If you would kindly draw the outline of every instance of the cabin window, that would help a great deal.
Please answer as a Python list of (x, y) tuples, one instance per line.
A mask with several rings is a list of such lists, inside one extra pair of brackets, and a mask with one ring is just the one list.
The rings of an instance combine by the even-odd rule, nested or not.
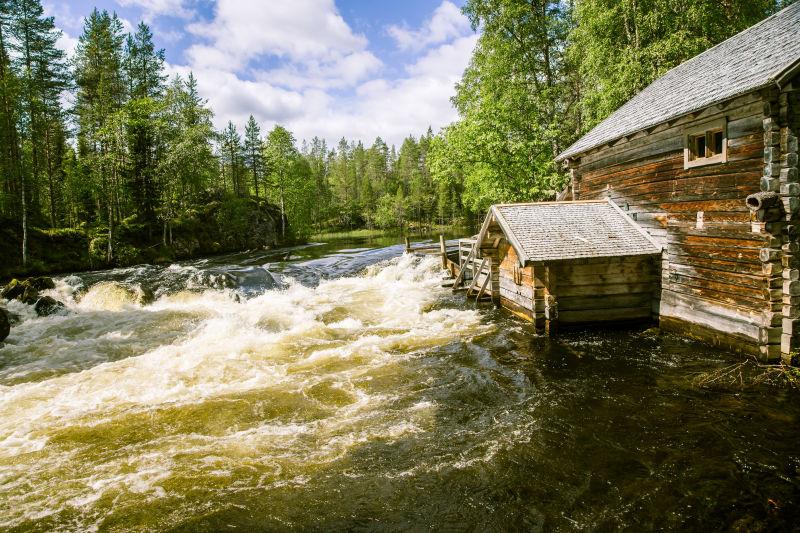
[(723, 163), (727, 161), (727, 146), (726, 121), (723, 119), (694, 127), (686, 131), (684, 155), (685, 168), (710, 164)]

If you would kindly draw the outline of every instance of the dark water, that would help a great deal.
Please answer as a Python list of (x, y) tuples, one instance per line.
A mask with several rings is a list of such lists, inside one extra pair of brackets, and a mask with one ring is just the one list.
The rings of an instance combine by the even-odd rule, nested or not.
[(328, 530), (425, 530), (640, 531), (661, 529), (767, 531), (798, 530), (800, 490), (800, 393), (786, 386), (759, 382), (756, 365), (744, 366), (729, 378), (712, 379), (742, 359), (678, 337), (643, 329), (567, 332), (554, 339), (537, 338), (526, 323), (441, 288), (436, 261), (402, 257), (397, 237), (338, 241), (265, 253), (236, 254), (161, 268), (146, 267), (66, 277), (55, 291), (62, 298), (74, 298), (66, 316), (38, 319), (18, 308), (23, 319), (0, 352), (0, 528), (15, 530), (175, 530), (179, 531)]

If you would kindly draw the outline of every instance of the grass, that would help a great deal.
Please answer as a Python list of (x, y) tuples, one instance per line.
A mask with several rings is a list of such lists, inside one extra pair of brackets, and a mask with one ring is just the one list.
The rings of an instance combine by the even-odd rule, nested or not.
[(392, 235), (399, 234), (399, 231), (384, 230), (378, 229), (369, 229), (364, 228), (360, 229), (344, 231), (336, 231), (316, 233), (309, 236), (311, 240), (338, 238), (367, 237), (374, 237), (386, 235)]
[(461, 233), (465, 236), (471, 234), (468, 229), (460, 226), (442, 225), (433, 225), (422, 228), (410, 227), (404, 230), (400, 228), (378, 229), (369, 229), (365, 228), (343, 231), (325, 231), (312, 234), (308, 237), (312, 240), (336, 238), (348, 238), (410, 235), (408, 236), (421, 235), (428, 236), (442, 234), (449, 235), (454, 232)]

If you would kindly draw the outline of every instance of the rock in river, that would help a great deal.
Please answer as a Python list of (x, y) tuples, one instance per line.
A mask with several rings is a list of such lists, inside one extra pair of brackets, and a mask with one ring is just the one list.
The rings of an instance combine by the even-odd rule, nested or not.
[(0, 291), (0, 296), (8, 300), (17, 299), (29, 305), (35, 304), (39, 298), (39, 291), (55, 288), (55, 284), (51, 277), (41, 277), (36, 277), (28, 278), (23, 281), (19, 281), (18, 279), (14, 279)]
[(10, 300), (14, 299), (22, 295), (25, 289), (26, 288), (24, 284), (15, 278), (10, 281), (0, 292), (0, 297)]
[(0, 343), (9, 335), (10, 329), (10, 323), (9, 318), (5, 309), (0, 308)]
[(34, 308), (38, 316), (48, 316), (56, 313), (65, 308), (63, 303), (48, 296), (41, 296), (36, 302)]

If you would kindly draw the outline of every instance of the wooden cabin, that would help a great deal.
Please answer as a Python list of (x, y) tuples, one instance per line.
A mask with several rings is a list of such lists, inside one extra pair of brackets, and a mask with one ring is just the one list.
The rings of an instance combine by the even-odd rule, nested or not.
[(586, 201), (513, 204), (492, 206), (477, 237), (477, 245), (483, 258), (488, 258), (492, 297), (496, 303), (517, 315), (536, 324), (537, 330), (550, 334), (559, 324), (572, 325), (577, 324), (651, 320), (654, 315), (653, 303), (658, 296), (661, 249), (652, 237), (610, 200), (590, 200)]
[[(798, 173), (798, 137), (800, 114), (800, 3), (795, 4), (667, 72), (557, 157), (570, 169), (571, 181), (564, 200), (610, 200), (643, 229), (661, 249), (660, 286), (653, 302), (661, 327), (770, 360), (789, 359), (800, 341), (800, 177)], [(645, 273), (646, 254), (610, 256), (591, 266), (573, 262), (578, 259), (555, 240), (563, 238), (581, 248), (568, 234), (529, 235), (542, 229), (541, 221), (526, 219), (522, 226), (507, 228), (508, 247), (499, 243), (498, 287), (500, 303), (520, 314), (547, 321), (550, 295), (557, 304), (559, 320), (598, 319), (590, 310), (598, 303), (588, 293), (596, 289), (614, 299), (617, 316), (636, 316), (644, 309)], [(486, 229), (490, 240), (510, 206), (495, 206), (490, 214), (499, 224)], [(595, 239), (591, 220), (573, 227), (576, 236)], [(560, 250), (564, 260), (550, 262), (540, 249)], [(546, 219), (561, 231), (561, 220)], [(640, 239), (637, 245), (647, 249), (648, 239)]]

